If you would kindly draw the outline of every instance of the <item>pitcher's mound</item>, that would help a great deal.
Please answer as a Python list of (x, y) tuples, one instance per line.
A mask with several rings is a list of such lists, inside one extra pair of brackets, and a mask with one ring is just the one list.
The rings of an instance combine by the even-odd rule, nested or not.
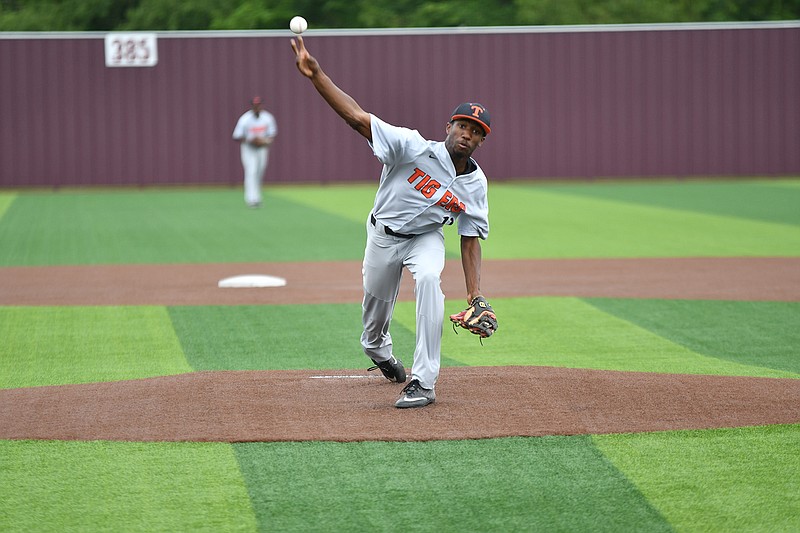
[(404, 441), (614, 433), (800, 423), (800, 380), (792, 379), (663, 374), (540, 367), (450, 367), (442, 369), (435, 404), (417, 409), (396, 409), (393, 405), (403, 387), (371, 373), (348, 371), (236, 371), (202, 372), (129, 381), (0, 390), (0, 439), (115, 440), (148, 441), (292, 441), (315, 440), (338, 441)]

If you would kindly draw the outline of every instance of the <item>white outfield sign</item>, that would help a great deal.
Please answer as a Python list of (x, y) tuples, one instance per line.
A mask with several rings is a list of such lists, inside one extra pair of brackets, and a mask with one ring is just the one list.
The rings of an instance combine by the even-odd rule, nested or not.
[(158, 61), (157, 44), (157, 37), (155, 33), (110, 33), (105, 36), (105, 63), (107, 67), (151, 67), (156, 65)]

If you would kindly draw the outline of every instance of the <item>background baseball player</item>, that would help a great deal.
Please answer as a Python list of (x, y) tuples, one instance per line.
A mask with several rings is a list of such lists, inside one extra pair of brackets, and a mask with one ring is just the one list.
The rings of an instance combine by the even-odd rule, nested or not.
[(310, 80), (325, 100), (350, 126), (367, 139), (376, 157), (384, 164), (373, 208), (366, 221), (367, 239), (363, 265), (364, 297), (362, 307), (363, 330), (361, 343), (366, 354), (390, 381), (403, 383), (407, 378), (402, 362), (393, 355), (389, 329), (404, 266), (410, 271), (415, 281), (416, 307), (416, 341), (411, 380), (395, 404), (396, 408), (419, 407), (435, 402), (434, 388), (439, 374), (445, 299), (440, 287), (440, 276), (445, 264), (444, 225), (458, 222), (468, 303), (481, 296), (480, 282), (481, 250), (479, 239), (485, 239), (489, 232), (486, 176), (470, 156), (482, 143), (490, 130), (489, 114), (482, 105), (473, 102), (459, 105), (445, 126), (446, 138), (443, 142), (426, 141), (417, 131), (391, 125), (363, 110), (355, 100), (336, 86), (307, 51), (302, 36), (291, 41), (299, 71)]
[(268, 163), (269, 153), (269, 148), (277, 134), (277, 126), (274, 116), (262, 108), (262, 99), (256, 95), (251, 101), (251, 108), (241, 116), (238, 120), (233, 133), (233, 139), (240, 142), (240, 150), (241, 160), (244, 171), (244, 196), (246, 204), (251, 207), (260, 207), (262, 200), (262, 181)]

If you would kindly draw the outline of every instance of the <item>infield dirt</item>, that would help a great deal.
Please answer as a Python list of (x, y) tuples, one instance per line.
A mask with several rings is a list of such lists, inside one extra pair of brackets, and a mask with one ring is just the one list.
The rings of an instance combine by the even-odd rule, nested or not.
[[(402, 387), (365, 371), (246, 371), (202, 372), (129, 381), (0, 390), (0, 439), (123, 440), (149, 441), (422, 440), (606, 433), (744, 426), (800, 422), (800, 380), (623, 372), (543, 367), (444, 367), (437, 389), (437, 403), (423, 409), (397, 410), (392, 405)], [(361, 298), (360, 264), (356, 262), (282, 263), (20, 267), (0, 268), (0, 305), (236, 305), (359, 302)], [(674, 258), (650, 259), (484, 261), (482, 286), (490, 297), (552, 296), (800, 301), (800, 258)], [(287, 278), (287, 287), (254, 289), (219, 289), (218, 280), (240, 274), (264, 274)], [(459, 261), (448, 261), (441, 283), (451, 306), (465, 295)], [(412, 282), (405, 280), (400, 299), (413, 300)]]

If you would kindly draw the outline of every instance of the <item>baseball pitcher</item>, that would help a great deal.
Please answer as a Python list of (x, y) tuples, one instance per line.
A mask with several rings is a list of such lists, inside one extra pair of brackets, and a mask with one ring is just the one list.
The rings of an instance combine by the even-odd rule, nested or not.
[[(473, 102), (458, 105), (445, 124), (445, 141), (427, 141), (415, 130), (394, 126), (363, 110), (357, 102), (333, 83), (306, 48), (303, 38), (299, 36), (291, 42), (299, 72), (309, 79), (322, 97), (341, 118), (367, 140), (374, 154), (383, 165), (373, 208), (365, 221), (367, 238), (363, 263), (362, 346), (365, 353), (389, 381), (403, 383), (407, 377), (403, 364), (394, 353), (389, 328), (404, 268), (410, 272), (415, 282), (416, 306), (416, 343), (410, 380), (395, 403), (398, 408), (422, 407), (435, 402), (435, 387), (440, 371), (441, 343), (446, 300), (440, 286), (440, 278), (445, 263), (444, 226), (456, 223), (461, 239), (461, 253), (469, 309), (450, 318), (471, 331), (486, 338), (496, 329), (496, 318), (490, 306), (484, 318), (478, 319), (476, 312), (487, 311), (480, 289), (481, 239), (487, 239), (489, 230), (486, 176), (471, 155), (485, 140), (490, 131), (490, 115), (483, 105)], [(489, 325), (478, 331), (474, 329), (478, 322)], [(486, 320), (490, 314), (494, 324)]]

